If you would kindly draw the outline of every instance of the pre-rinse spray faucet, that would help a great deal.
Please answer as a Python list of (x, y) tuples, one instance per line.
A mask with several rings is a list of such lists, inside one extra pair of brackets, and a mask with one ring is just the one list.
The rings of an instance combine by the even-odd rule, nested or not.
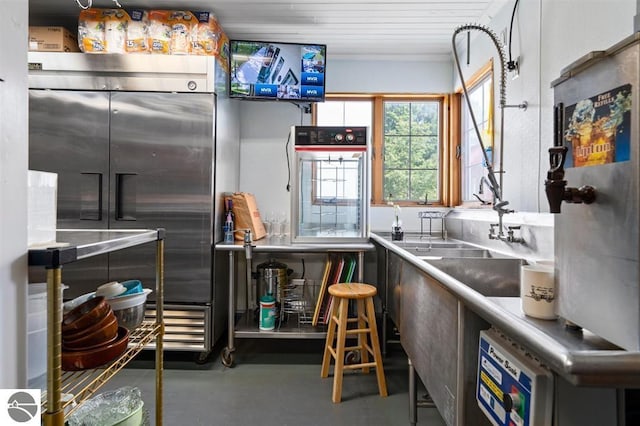
[[(474, 129), (484, 157), (484, 161), (487, 172), (488, 185), (494, 197), (493, 209), (498, 213), (498, 224), (490, 228), (490, 238), (510, 242), (525, 242), (522, 238), (513, 236), (513, 229), (509, 229), (506, 236), (503, 230), (503, 215), (515, 212), (505, 207), (510, 203), (502, 198), (502, 187), (503, 161), (504, 109), (512, 107), (526, 109), (527, 102), (517, 105), (506, 105), (506, 58), (503, 47), (495, 33), (487, 27), (479, 24), (465, 24), (455, 29), (452, 38), (452, 45), (455, 62)], [(462, 31), (478, 30), (488, 35), (498, 51), (500, 60), (499, 99), (500, 114), (499, 169), (499, 178), (496, 178), (496, 173), (484, 145), (481, 133), (478, 126), (468, 93), (458, 56), (456, 44), (456, 36)], [(497, 233), (493, 230), (497, 227)]]

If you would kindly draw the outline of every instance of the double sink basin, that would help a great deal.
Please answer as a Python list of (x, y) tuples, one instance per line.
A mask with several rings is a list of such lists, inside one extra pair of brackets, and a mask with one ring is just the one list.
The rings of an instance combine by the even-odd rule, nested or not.
[(487, 249), (481, 248), (462, 242), (435, 240), (406, 240), (392, 242), (397, 246), (440, 270), (486, 297), (518, 297), (520, 293), (520, 267), (524, 262), (520, 259), (506, 256)]

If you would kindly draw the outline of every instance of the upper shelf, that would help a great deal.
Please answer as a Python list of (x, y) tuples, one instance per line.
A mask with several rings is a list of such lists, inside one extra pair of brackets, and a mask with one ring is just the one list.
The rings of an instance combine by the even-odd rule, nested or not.
[(58, 229), (56, 233), (57, 246), (39, 249), (29, 249), (29, 265), (34, 266), (56, 267), (82, 259), (122, 249), (158, 240), (164, 239), (165, 230), (161, 228), (156, 230), (95, 230), (73, 229)]

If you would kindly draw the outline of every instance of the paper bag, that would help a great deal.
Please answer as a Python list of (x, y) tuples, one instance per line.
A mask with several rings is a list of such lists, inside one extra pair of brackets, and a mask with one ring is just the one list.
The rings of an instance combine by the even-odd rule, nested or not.
[[(233, 212), (235, 216), (235, 229), (250, 229), (253, 240), (258, 240), (265, 237), (266, 233), (254, 195), (250, 193), (239, 192), (232, 195), (233, 208)], [(244, 234), (241, 232), (235, 232), (235, 240), (243, 240)]]

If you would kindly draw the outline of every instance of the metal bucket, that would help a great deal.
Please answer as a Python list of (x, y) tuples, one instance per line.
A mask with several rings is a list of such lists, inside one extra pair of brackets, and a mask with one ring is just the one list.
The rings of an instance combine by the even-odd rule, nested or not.
[(276, 261), (273, 259), (267, 262), (257, 265), (257, 290), (256, 299), (259, 300), (264, 296), (273, 296), (278, 304), (279, 304), (283, 298), (285, 288), (287, 288), (288, 282), (288, 276), (291, 271), (287, 266), (288, 265)]

